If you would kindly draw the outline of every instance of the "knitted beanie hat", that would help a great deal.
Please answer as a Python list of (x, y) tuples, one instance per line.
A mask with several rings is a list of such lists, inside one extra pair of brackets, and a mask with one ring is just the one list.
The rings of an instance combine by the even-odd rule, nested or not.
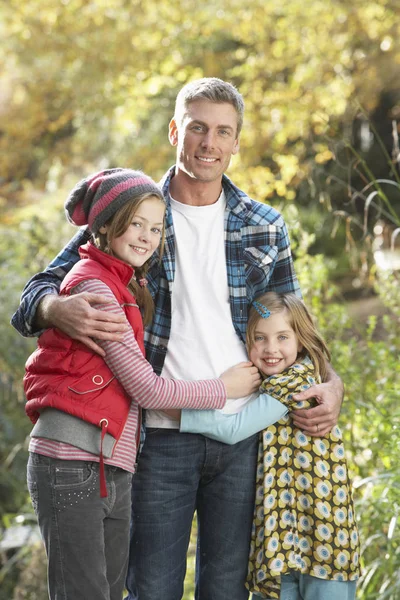
[(93, 174), (78, 183), (69, 195), (65, 203), (65, 209), (67, 220), (76, 226), (88, 225), (92, 233), (96, 234), (101, 227), (108, 222), (113, 215), (129, 201), (144, 194), (152, 194), (164, 202), (162, 191), (152, 179), (140, 171), (120, 168), (113, 168)]

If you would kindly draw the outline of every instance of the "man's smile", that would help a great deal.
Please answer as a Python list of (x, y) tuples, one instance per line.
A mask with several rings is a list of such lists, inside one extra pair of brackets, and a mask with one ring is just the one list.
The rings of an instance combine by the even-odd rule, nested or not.
[(201, 161), (204, 162), (211, 163), (216, 162), (219, 160), (216, 158), (205, 157), (197, 156), (196, 158)]

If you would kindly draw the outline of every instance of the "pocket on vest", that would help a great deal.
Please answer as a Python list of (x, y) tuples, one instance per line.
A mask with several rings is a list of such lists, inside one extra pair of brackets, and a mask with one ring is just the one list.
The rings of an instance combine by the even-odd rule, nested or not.
[(107, 377), (102, 376), (104, 375), (93, 373), (95, 374), (87, 375), (78, 380), (68, 387), (68, 389), (77, 394), (82, 395), (99, 391), (107, 387), (115, 378), (115, 376)]

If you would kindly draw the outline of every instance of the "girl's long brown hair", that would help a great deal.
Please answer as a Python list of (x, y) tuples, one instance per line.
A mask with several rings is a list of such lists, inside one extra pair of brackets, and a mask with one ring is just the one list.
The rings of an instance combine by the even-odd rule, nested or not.
[[(107, 224), (107, 233), (103, 234), (99, 232), (95, 238), (95, 243), (98, 248), (108, 254), (114, 255), (111, 249), (112, 241), (125, 233), (130, 225), (133, 217), (144, 200), (151, 198), (157, 199), (165, 205), (161, 192), (159, 197), (151, 193), (144, 194), (127, 202), (121, 209), (116, 212)], [(135, 267), (135, 279), (132, 279), (128, 286), (142, 312), (143, 322), (145, 326), (150, 323), (153, 317), (154, 309), (154, 304), (152, 296), (146, 286), (143, 287), (138, 284), (139, 280), (146, 277), (151, 256), (141, 267)], [(163, 224), (160, 246), (158, 251), (160, 260), (164, 249), (165, 229)]]
[[(312, 317), (303, 301), (294, 294), (280, 294), (273, 292), (269, 292), (257, 298), (256, 301), (266, 307), (272, 314), (284, 311), (287, 318), (288, 322), (293, 329), (299, 342), (303, 348), (297, 358), (304, 358), (307, 354), (314, 364), (316, 375), (321, 377), (321, 381), (325, 381), (328, 373), (327, 368), (327, 364), (330, 360), (330, 353), (324, 340), (318, 331)], [(250, 310), (247, 331), (247, 347), (249, 352), (255, 341), (255, 333), (257, 324), (261, 318), (253, 305)]]

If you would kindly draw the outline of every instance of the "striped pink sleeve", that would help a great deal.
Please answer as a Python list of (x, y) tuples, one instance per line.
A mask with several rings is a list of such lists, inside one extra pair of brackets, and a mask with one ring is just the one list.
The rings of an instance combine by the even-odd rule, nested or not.
[[(138, 404), (147, 409), (192, 408), (202, 409), (215, 408), (222, 408), (226, 401), (226, 390), (223, 382), (219, 379), (202, 380), (198, 381), (170, 380), (157, 376), (150, 364), (143, 356), (136, 341), (133, 331), (131, 329), (125, 334), (123, 342), (114, 342), (95, 339), (96, 343), (102, 347), (106, 353), (105, 361), (125, 389), (126, 393), (134, 399)], [(108, 296), (113, 302), (95, 307), (116, 314), (124, 314), (115, 297), (107, 285), (100, 281), (95, 279), (82, 282), (74, 288), (74, 293), (86, 292)]]

